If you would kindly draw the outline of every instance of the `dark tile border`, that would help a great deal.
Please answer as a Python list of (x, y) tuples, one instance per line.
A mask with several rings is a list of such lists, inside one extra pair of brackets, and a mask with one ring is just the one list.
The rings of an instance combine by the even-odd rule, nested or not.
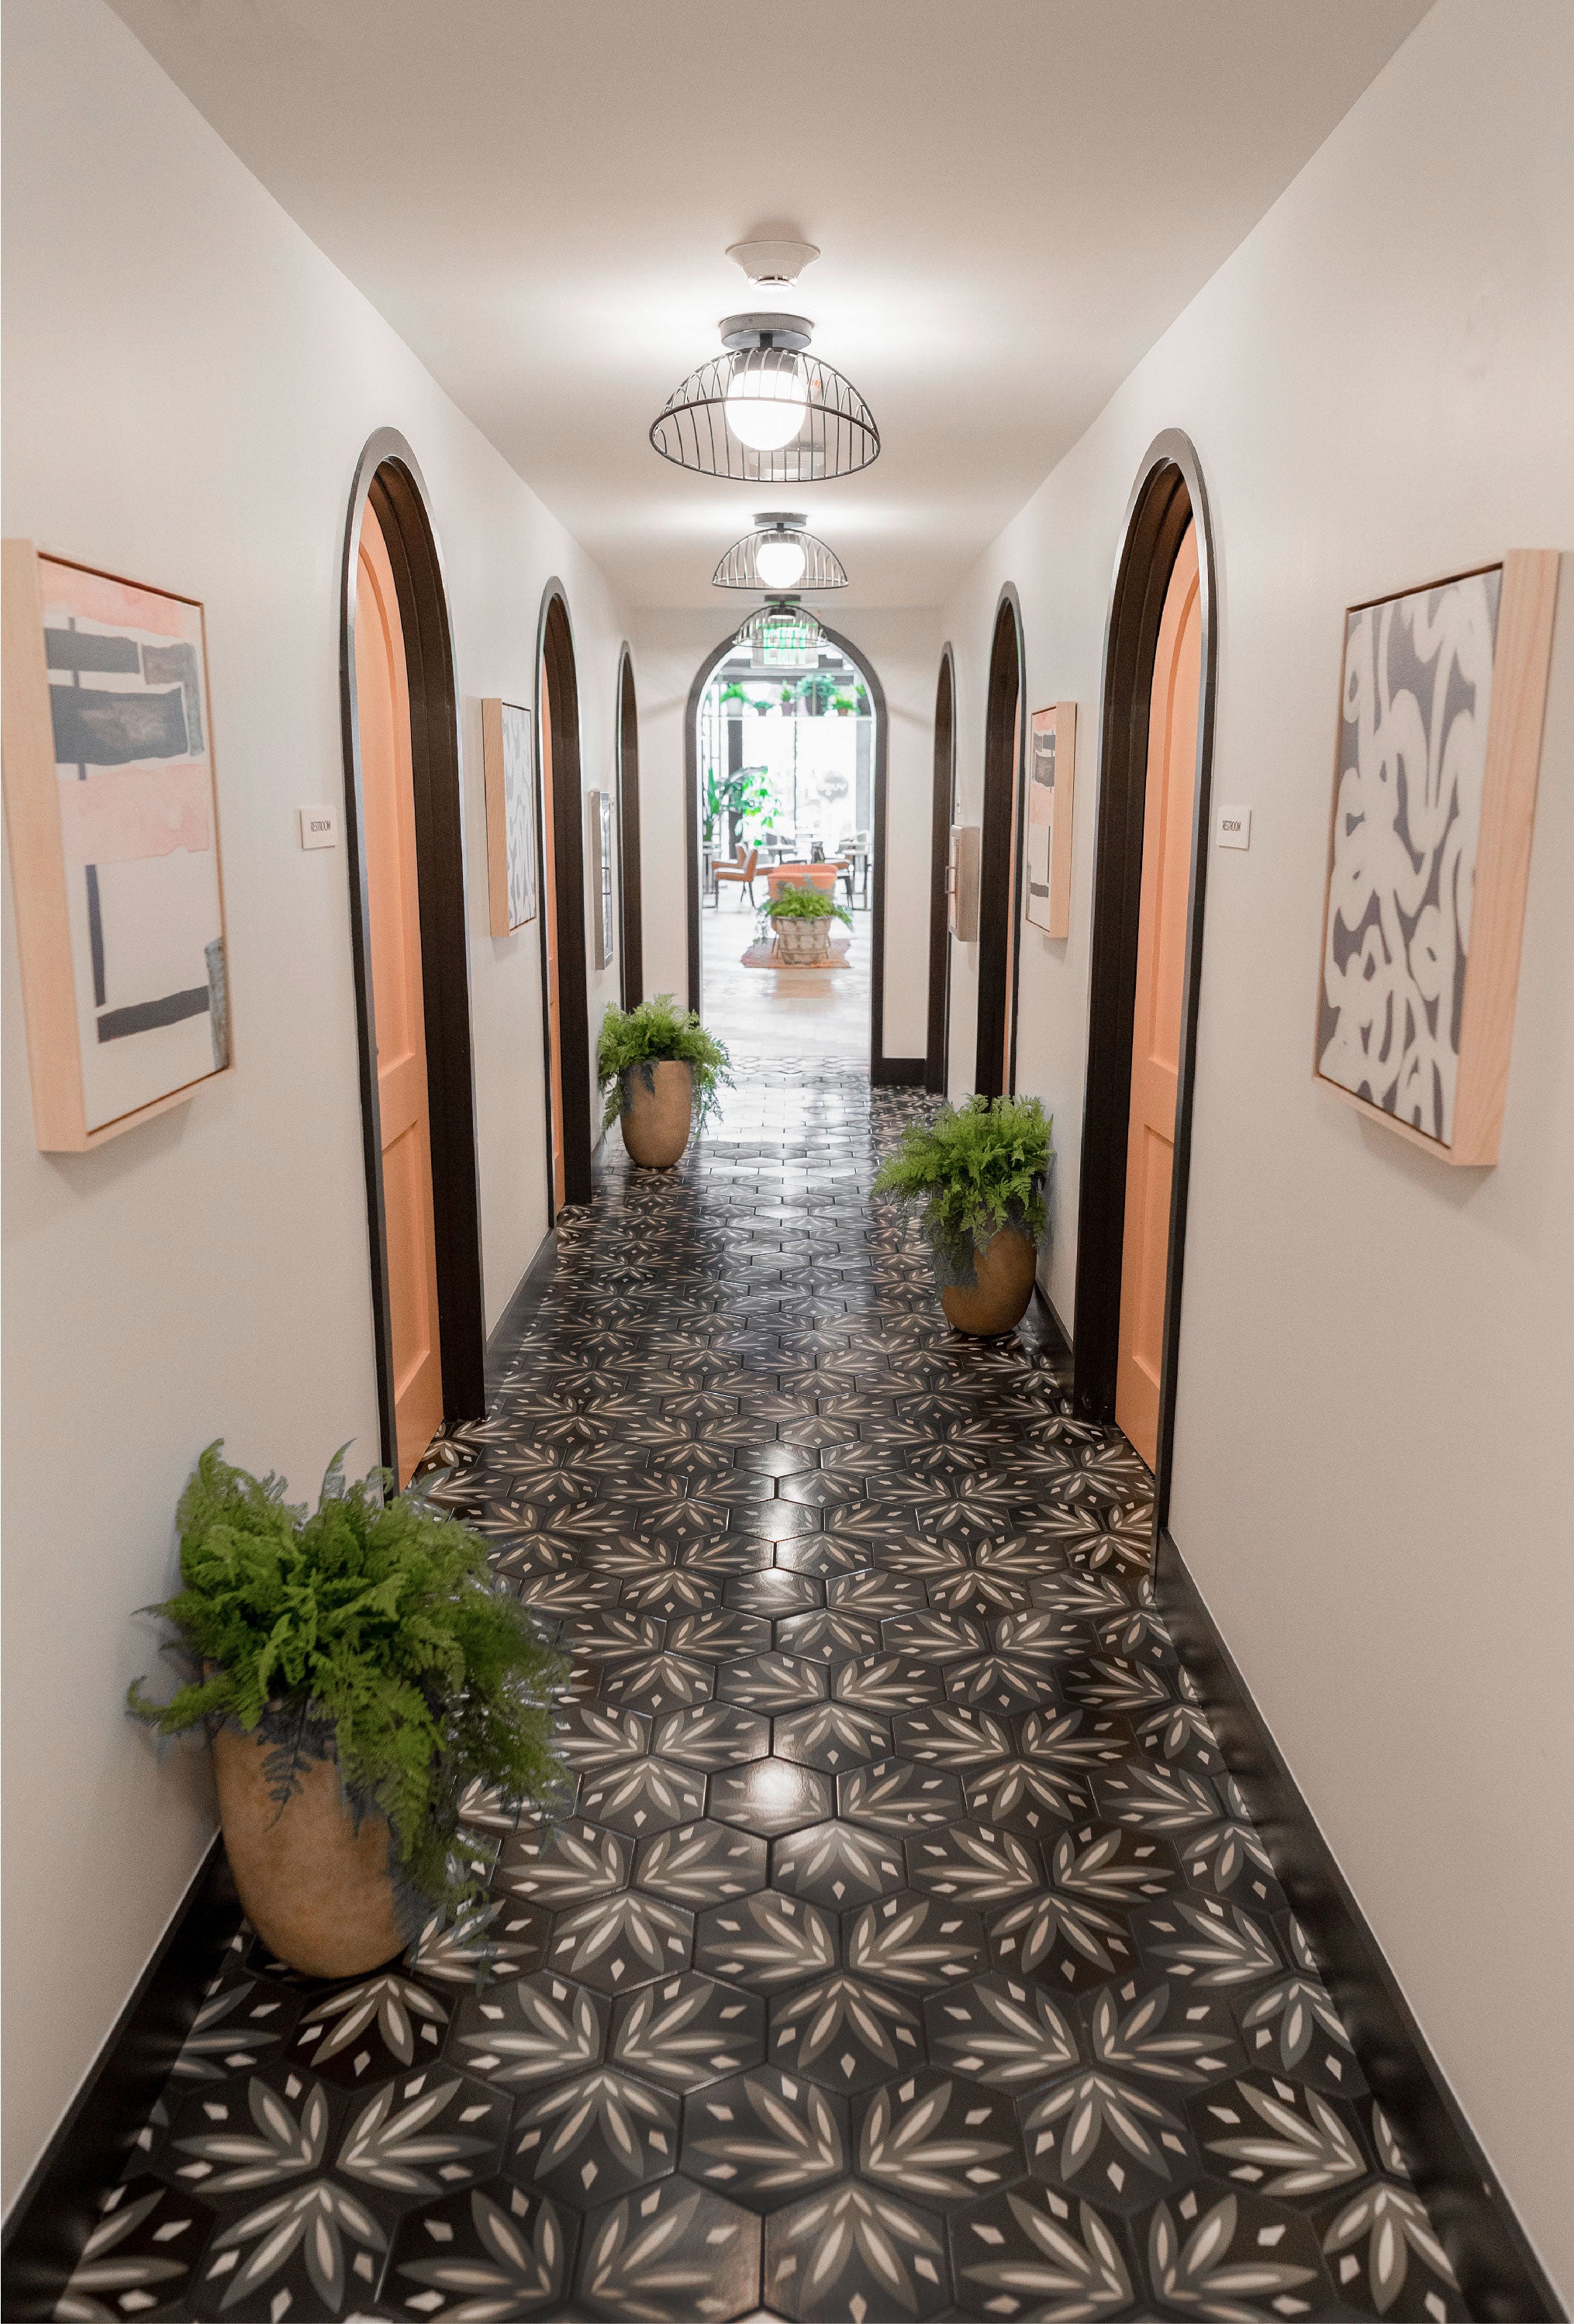
[(68, 2112), (20, 2193), (6, 2221), (0, 2275), (0, 2310), (9, 2324), (50, 2318), (97, 2218), (102, 2190), (121, 2175), (133, 2139), (159, 2098), (203, 1999), (241, 1921), (241, 1910), (220, 1840), (216, 1836), (167, 1930)]
[(1214, 1726), (1224, 1757), (1264, 1840), (1282, 1887), (1306, 1932), (1368, 2081), (1391, 2118), (1411, 2165), (1415, 2184), (1449, 2255), (1471, 2317), (1510, 2324), (1541, 2324), (1566, 2314), (1304, 1799), (1169, 1531), (1160, 1534), (1153, 1577), (1158, 1605)]

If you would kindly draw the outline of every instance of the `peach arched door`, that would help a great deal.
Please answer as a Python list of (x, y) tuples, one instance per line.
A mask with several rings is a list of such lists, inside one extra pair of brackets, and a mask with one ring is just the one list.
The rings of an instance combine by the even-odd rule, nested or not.
[(1157, 641), (1150, 709), (1135, 999), (1134, 1015), (1116, 1414), (1117, 1423), (1151, 1467), (1156, 1461), (1183, 994), (1200, 681), (1201, 624), (1198, 543), (1195, 523), (1184, 534), (1167, 590)]
[(366, 847), (398, 1475), (403, 1487), (442, 1423), (443, 1408), (415, 825), (407, 666), (396, 592), (384, 537), (368, 503), (359, 540), (355, 638), (356, 683)]

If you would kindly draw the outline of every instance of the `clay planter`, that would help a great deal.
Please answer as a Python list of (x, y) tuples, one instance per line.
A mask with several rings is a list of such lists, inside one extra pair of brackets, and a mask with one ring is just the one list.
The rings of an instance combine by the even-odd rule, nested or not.
[(272, 1747), (257, 1736), (226, 1725), (213, 1738), (213, 1756), (226, 1849), (245, 1915), (268, 1947), (292, 1968), (310, 1976), (333, 1978), (361, 1975), (386, 1962), (410, 1941), (403, 1925), (389, 1870), (391, 1834), (384, 1818), (368, 1813), (356, 1828), (333, 1760), (308, 1760), (301, 1769), (299, 1788), (282, 1811), (269, 1792), (264, 1765)]
[(625, 1145), (632, 1160), (641, 1167), (669, 1168), (681, 1157), (690, 1139), (692, 1111), (692, 1069), (687, 1062), (668, 1059), (633, 1066), (622, 1075), (624, 1104), (621, 1124)]
[(784, 963), (792, 965), (823, 964), (830, 960), (830, 932), (834, 922), (829, 915), (816, 918), (781, 918), (773, 923), (779, 955)]
[(1024, 1314), (1032, 1294), (1036, 1270), (1036, 1247), (1032, 1238), (1014, 1224), (1000, 1228), (987, 1242), (975, 1250), (976, 1286), (944, 1286), (941, 1296), (946, 1317), (955, 1330), (976, 1336), (995, 1336), (1012, 1331)]

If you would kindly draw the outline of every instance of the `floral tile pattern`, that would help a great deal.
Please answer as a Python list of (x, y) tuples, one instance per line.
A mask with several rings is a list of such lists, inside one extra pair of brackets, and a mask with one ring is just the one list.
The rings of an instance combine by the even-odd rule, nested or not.
[(295, 1977), (243, 1930), (58, 2307), (61, 2319), (1457, 2319), (1466, 2314), (1442, 2246), (1153, 1604), (1146, 1581), (1151, 1480), (1124, 1438), (1072, 1417), (1055, 1356), (1027, 1324), (1006, 1342), (967, 1343), (947, 1331), (917, 1231), (865, 1194), (883, 1148), (929, 1102), (843, 1065), (742, 1072), (721, 1120), (672, 1174), (608, 1160), (595, 1204), (560, 1221), (558, 1272), (482, 1423), (454, 1433), (430, 1489), (486, 1536), (497, 1570), (573, 1655), (559, 1729), (572, 1797), (545, 1823), (477, 1795), (468, 1821), (490, 1902), (373, 1976), (329, 1986)]

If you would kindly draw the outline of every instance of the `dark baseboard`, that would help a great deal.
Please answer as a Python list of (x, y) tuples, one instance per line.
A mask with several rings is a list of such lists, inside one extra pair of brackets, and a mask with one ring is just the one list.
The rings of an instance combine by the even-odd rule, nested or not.
[(1521, 2324), (1563, 2319), (1566, 2313), (1424, 2037), (1377, 1942), (1296, 1784), (1176, 1545), (1167, 1531), (1161, 1534), (1153, 1573), (1158, 1604), (1217, 1732), (1224, 1758), (1259, 1829), (1282, 1886), (1309, 1939), (1371, 2089), (1381, 2101), (1411, 2162), (1415, 2181), (1447, 2249), (1471, 2318)]
[(871, 1059), (871, 1082), (874, 1086), (922, 1086), (926, 1066), (925, 1057), (897, 1057), (883, 1056)]
[(1056, 1307), (1035, 1277), (1034, 1295), (1068, 1359), (1072, 1355), (1071, 1336)]
[(555, 1227), (549, 1230), (487, 1339), (485, 1353), (485, 1380), (488, 1405), (520, 1341), (534, 1318), (554, 1275), (557, 1254), (557, 1232)]
[(205, 1995), (241, 1922), (241, 1910), (221, 1844), (217, 1836), (72, 2105), (14, 2205), (5, 2224), (0, 2280), (0, 2311), (8, 2321), (50, 2318), (97, 2218), (101, 2194), (123, 2173), (134, 2138), (162, 2089)]

